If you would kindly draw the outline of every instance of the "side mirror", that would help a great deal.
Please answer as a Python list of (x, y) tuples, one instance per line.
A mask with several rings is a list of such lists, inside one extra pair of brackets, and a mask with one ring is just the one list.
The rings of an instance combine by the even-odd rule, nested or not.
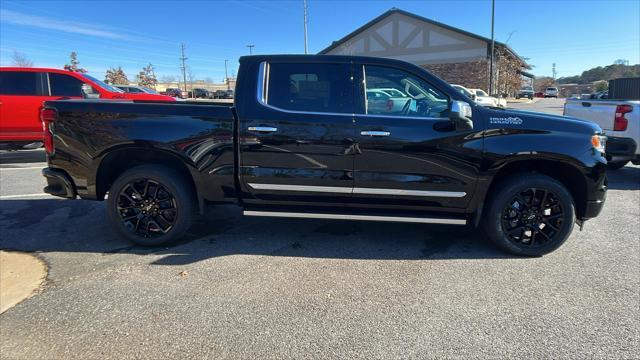
[(92, 86), (88, 84), (82, 84), (81, 89), (83, 96), (83, 98), (88, 99), (96, 99), (100, 98), (100, 94), (94, 90)]
[(454, 101), (451, 103), (450, 114), (450, 120), (455, 124), (456, 130), (462, 131), (463, 130), (469, 130), (473, 129), (473, 125), (472, 116), (473, 115), (471, 106), (467, 103), (463, 101)]

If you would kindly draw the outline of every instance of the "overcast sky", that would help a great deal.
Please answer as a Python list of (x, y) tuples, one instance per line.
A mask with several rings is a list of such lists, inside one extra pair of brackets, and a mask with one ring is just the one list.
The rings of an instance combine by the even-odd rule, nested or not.
[[(303, 0), (279, 1), (57, 1), (0, 1), (0, 65), (10, 65), (13, 51), (22, 52), (38, 66), (60, 68), (67, 62), (69, 51), (77, 50), (81, 65), (100, 78), (108, 67), (121, 66), (132, 77), (148, 62), (153, 63), (159, 75), (178, 75), (180, 43), (187, 43), (188, 62), (198, 80), (209, 77), (218, 82), (224, 77), (224, 60), (229, 59), (229, 75), (236, 71), (238, 57), (248, 53), (247, 44), (255, 44), (254, 53), (303, 53)], [(628, 59), (632, 64), (640, 63), (640, 0), (608, 1), (525, 1), (505, 0), (496, 2), (496, 40), (508, 43), (522, 57), (529, 58), (535, 75), (550, 75), (552, 63), (556, 63), (558, 76), (576, 75), (591, 67), (611, 64), (615, 59)], [(490, 37), (491, 1), (346, 1), (308, 0), (310, 52), (315, 53), (394, 6), (483, 36)]]

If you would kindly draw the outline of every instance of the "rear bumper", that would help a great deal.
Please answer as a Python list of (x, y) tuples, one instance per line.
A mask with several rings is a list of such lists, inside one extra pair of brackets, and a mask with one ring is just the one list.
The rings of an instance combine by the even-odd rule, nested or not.
[(43, 168), (42, 173), (46, 180), (48, 185), (43, 190), (45, 193), (69, 199), (74, 199), (77, 197), (77, 193), (75, 185), (69, 176), (64, 170), (52, 168)]
[(607, 160), (611, 162), (615, 162), (633, 160), (638, 158), (637, 149), (637, 145), (635, 140), (631, 138), (615, 137), (609, 137), (608, 135), (607, 139), (605, 152)]

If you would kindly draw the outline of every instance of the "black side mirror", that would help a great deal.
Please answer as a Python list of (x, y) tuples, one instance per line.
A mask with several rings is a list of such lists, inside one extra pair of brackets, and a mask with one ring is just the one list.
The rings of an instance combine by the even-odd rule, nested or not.
[(473, 125), (472, 116), (473, 114), (471, 106), (467, 103), (463, 101), (454, 101), (451, 103), (450, 114), (450, 119), (455, 125), (457, 131), (469, 130), (473, 130)]

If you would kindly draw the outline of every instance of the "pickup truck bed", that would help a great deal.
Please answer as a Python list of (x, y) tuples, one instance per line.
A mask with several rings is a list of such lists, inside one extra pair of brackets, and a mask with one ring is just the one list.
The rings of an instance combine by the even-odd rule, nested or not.
[(623, 167), (627, 162), (631, 161), (636, 164), (640, 164), (640, 101), (634, 100), (616, 100), (612, 99), (604, 100), (567, 100), (564, 107), (564, 115), (570, 116), (590, 121), (598, 125), (603, 129), (603, 133), (608, 136), (606, 148), (607, 159), (609, 162), (609, 167), (615, 169)]
[[(415, 66), (395, 60), (344, 56), (272, 56), (242, 57), (234, 106), (182, 103), (171, 104), (91, 101), (48, 101), (42, 114), (49, 165), (43, 172), (48, 182), (46, 192), (64, 197), (103, 200), (108, 192), (107, 212), (112, 225), (122, 236), (144, 245), (158, 245), (181, 237), (198, 211), (205, 211), (207, 203), (236, 203), (244, 209), (245, 215), (431, 223), (482, 226), (491, 239), (506, 251), (523, 255), (540, 255), (555, 250), (568, 237), (574, 225), (598, 215), (606, 197), (605, 161), (598, 126), (582, 121), (534, 113), (481, 107), (440, 79)], [(400, 111), (381, 108), (374, 114), (367, 112), (366, 90), (396, 88), (409, 104)]]

